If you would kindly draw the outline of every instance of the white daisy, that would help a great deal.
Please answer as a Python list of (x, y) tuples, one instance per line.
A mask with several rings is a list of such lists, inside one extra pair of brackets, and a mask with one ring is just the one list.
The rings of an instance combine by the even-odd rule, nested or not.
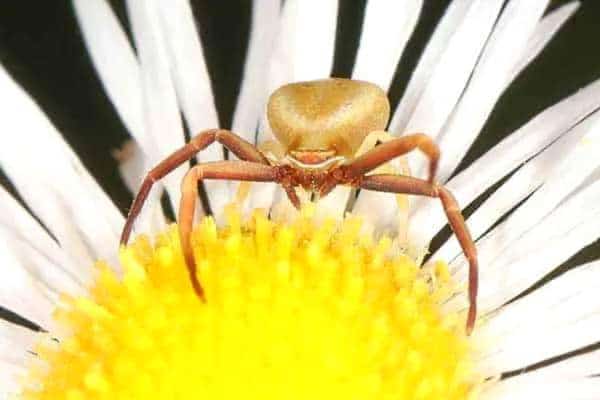
[[(536, 116), (456, 176), (449, 179), (487, 119), (500, 95), (578, 8), (576, 1), (543, 15), (550, 1), (480, 1), (456, 0), (448, 7), (416, 68), (388, 128), (394, 134), (419, 131), (432, 135), (443, 151), (437, 179), (451, 189), (462, 206), (468, 205), (493, 185), (515, 171), (467, 220), (480, 254), (479, 322), (471, 338), (459, 337), (457, 343), (468, 343), (468, 367), (443, 371), (473, 385), (464, 390), (481, 399), (510, 398), (591, 399), (600, 397), (600, 352), (589, 347), (598, 341), (600, 305), (596, 292), (600, 261), (579, 266), (521, 297), (522, 293), (600, 235), (600, 183), (598, 179), (600, 80), (592, 83)], [(40, 325), (67, 348), (65, 319), (84, 330), (90, 327), (64, 311), (53, 317), (61, 295), (86, 296), (92, 284), (96, 301), (110, 285), (107, 271), (93, 285), (93, 264), (98, 258), (118, 266), (118, 239), (124, 219), (38, 107), (4, 69), (0, 69), (0, 108), (4, 111), (0, 165), (34, 214), (50, 232), (52, 236), (2, 188), (0, 192), (1, 251), (0, 305)], [(191, 133), (219, 125), (208, 73), (188, 1), (131, 0), (127, 2), (136, 53), (105, 0), (74, 0), (73, 5), (95, 67), (113, 104), (136, 142), (136, 152), (122, 167), (123, 177), (135, 192), (146, 170), (184, 144), (183, 115)], [(327, 77), (333, 62), (337, 1), (322, 2), (265, 0), (254, 4), (249, 50), (232, 129), (251, 142), (263, 142), (271, 135), (262, 113), (268, 94), (283, 83)], [(423, 1), (380, 2), (368, 1), (353, 77), (389, 88), (397, 63), (420, 15)], [(423, 248), (447, 222), (437, 202), (412, 200), (409, 226), (405, 226), (393, 195), (361, 191), (351, 210), (381, 233), (407, 229), (410, 246)], [(38, 333), (0, 320), (0, 397), (19, 391), (28, 370), (36, 360)], [(169, 392), (172, 382), (183, 383), (167, 372), (181, 367), (160, 364), (152, 345), (142, 348), (147, 356), (132, 360), (134, 373), (153, 360), (164, 373), (166, 389), (157, 381), (130, 383), (158, 399), (194, 392)], [(431, 258), (448, 260), (453, 280), (460, 286), (466, 281), (467, 265), (456, 240), (452, 237)], [(155, 190), (136, 226), (138, 231), (154, 235), (167, 228), (158, 198), (161, 190)], [(135, 257), (145, 246), (143, 240), (120, 254), (128, 290), (147, 279), (142, 262)], [(91, 360), (81, 385), (102, 398), (113, 398), (103, 362)], [(219, 181), (206, 184), (209, 202), (219, 224), (225, 217), (226, 204), (235, 196), (235, 187)], [(283, 196), (274, 185), (255, 185), (246, 207), (270, 209)], [(354, 371), (361, 378), (346, 384), (371, 398), (389, 383), (381, 375), (365, 377)], [(329, 216), (342, 216), (350, 192), (340, 187), (319, 203)], [(429, 399), (451, 378), (440, 375), (416, 380), (416, 394)], [(107, 311), (93, 302), (68, 303), (96, 321), (91, 327), (104, 327)], [(467, 305), (463, 291), (444, 299), (442, 316), (461, 315)], [(162, 181), (173, 205), (179, 202), (179, 184), (186, 168), (182, 166)], [(330, 386), (319, 380), (322, 397), (347, 397), (345, 385)], [(422, 371), (446, 361), (421, 360), (408, 348), (410, 367)], [(377, 338), (395, 338), (398, 333), (385, 331), (391, 325), (372, 318)], [(225, 380), (228, 390), (265, 395), (264, 388), (247, 387)], [(218, 160), (223, 152), (215, 144), (199, 155), (200, 161)], [(419, 157), (408, 157), (412, 173), (422, 176), (424, 161)], [(317, 245), (311, 251), (334, 265), (331, 255)], [(66, 398), (85, 398), (86, 392), (65, 389)], [(158, 264), (174, 255), (165, 250), (156, 249)], [(389, 348), (381, 357), (390, 363), (400, 357)], [(447, 342), (429, 342), (417, 335), (411, 341), (443, 347)], [(143, 347), (143, 330), (133, 334), (135, 344)], [(432, 286), (433, 295), (448, 288), (444, 282)], [(191, 359), (188, 369), (210, 364)], [(506, 220), (496, 223), (519, 203), (519, 207)], [(369, 247), (376, 255), (385, 252), (376, 245)], [(221, 247), (246, 251), (229, 242)], [(206, 220), (202, 228), (209, 236), (211, 227)], [(340, 377), (348, 372), (336, 363)], [(287, 398), (303, 398), (300, 390)], [(149, 324), (160, 324), (153, 313)], [(101, 332), (89, 341), (105, 339)], [(42, 366), (33, 377), (47, 373)], [(336, 348), (337, 342), (318, 342)], [(202, 384), (194, 380), (189, 391)], [(320, 340), (332, 332), (322, 330)], [(409, 384), (396, 390), (412, 390)], [(314, 231), (318, 243), (321, 230)], [(432, 273), (443, 281), (443, 273)], [(114, 350), (110, 341), (102, 344)]]

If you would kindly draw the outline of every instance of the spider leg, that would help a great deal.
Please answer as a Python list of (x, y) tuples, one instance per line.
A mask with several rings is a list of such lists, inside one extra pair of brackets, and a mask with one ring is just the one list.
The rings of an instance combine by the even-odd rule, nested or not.
[(290, 201), (295, 208), (299, 210), (301, 206), (301, 202), (299, 197), (296, 191), (295, 187), (285, 184), (287, 185), (283, 185), (283, 188)]
[(468, 289), (469, 299), (469, 307), (466, 325), (466, 330), (469, 335), (472, 331), (475, 323), (477, 311), (478, 273), (478, 261), (476, 248), (457, 202), (453, 195), (443, 186), (420, 179), (406, 176), (382, 174), (366, 176), (359, 181), (358, 186), (363, 189), (386, 192), (422, 195), (434, 198), (439, 198), (441, 202), (450, 225), (459, 242), (462, 249), (469, 263), (469, 285)]
[(388, 161), (417, 149), (423, 152), (429, 159), (429, 171), (428, 182), (432, 183), (435, 177), (440, 154), (439, 148), (428, 135), (420, 133), (407, 135), (390, 140), (377, 146), (351, 161), (347, 164), (340, 167), (343, 171), (346, 178), (350, 180), (362, 176)]
[(179, 234), (183, 253), (193, 287), (200, 298), (204, 298), (203, 290), (196, 274), (196, 267), (191, 244), (191, 236), (193, 220), (198, 197), (198, 182), (207, 179), (217, 179), (262, 182), (268, 182), (277, 181), (279, 177), (279, 168), (260, 163), (243, 161), (219, 161), (221, 162), (201, 163), (191, 168), (186, 174), (182, 182), (182, 196), (179, 211)]
[(123, 229), (120, 241), (121, 244), (127, 244), (130, 235), (132, 230), (134, 221), (139, 214), (146, 199), (154, 183), (193, 157), (212, 143), (216, 141), (220, 143), (242, 160), (269, 165), (269, 163), (263, 154), (253, 145), (234, 133), (226, 130), (216, 129), (211, 129), (200, 133), (192, 139), (184, 146), (177, 150), (147, 173), (129, 211), (126, 222)]

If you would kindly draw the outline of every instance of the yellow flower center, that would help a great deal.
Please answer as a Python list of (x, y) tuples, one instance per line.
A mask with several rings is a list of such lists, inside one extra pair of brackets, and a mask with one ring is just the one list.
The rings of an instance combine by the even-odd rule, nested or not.
[(192, 290), (180, 249), (176, 226), (157, 238), (153, 246), (145, 236), (120, 252), (124, 275), (118, 279), (104, 263), (98, 263), (99, 272), (89, 298), (69, 298), (55, 315), (67, 333), (60, 341), (47, 340), (35, 350), (41, 362), (32, 367), (22, 397), (26, 399), (262, 399), (337, 399), (352, 400), (403, 399), (465, 399), (471, 397), (481, 382), (472, 369), (472, 347), (464, 332), (464, 318), (440, 312), (440, 303), (452, 290), (445, 264), (439, 264), (426, 275), (407, 255), (390, 256), (391, 240), (384, 238), (376, 242), (360, 233), (360, 220), (350, 217), (342, 223), (327, 221), (317, 224), (306, 210), (293, 224), (275, 223), (257, 212), (247, 223), (241, 223), (238, 212), (230, 212), (228, 226), (219, 230), (211, 218), (205, 218), (195, 232), (192, 241), (207, 302), (201, 302)]

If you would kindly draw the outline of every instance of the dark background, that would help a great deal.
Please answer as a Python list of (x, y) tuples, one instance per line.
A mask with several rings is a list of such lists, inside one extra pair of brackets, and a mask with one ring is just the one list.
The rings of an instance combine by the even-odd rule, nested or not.
[[(88, 56), (69, 0), (2, 0), (0, 6), (0, 61), (35, 99), (79, 155), (82, 161), (124, 213), (132, 199), (119, 176), (115, 159), (111, 155), (111, 151), (120, 147), (129, 136), (105, 94)], [(574, 16), (569, 20), (536, 60), (519, 76), (499, 101), (479, 138), (468, 153), (463, 167), (540, 111), (594, 80), (600, 78), (600, 1), (584, 0)], [(250, 25), (251, 0), (191, 0), (198, 23), (222, 127), (230, 127), (233, 110), (238, 92)], [(340, 0), (335, 57), (332, 75), (349, 78), (354, 61), (366, 0)], [(427, 0), (418, 25), (397, 69), (390, 95), (393, 106), (398, 102), (422, 51), (438, 20), (442, 16), (448, 1)], [(600, 253), (600, 243), (596, 242), (567, 262), (561, 269), (597, 258)], [(122, 22), (127, 28), (125, 4), (123, 0), (109, 0)], [(5, 176), (0, 172), (0, 183), (9, 186)], [(552, 9), (568, 1), (553, 1)], [(437, 238), (437, 242), (449, 232), (444, 232)]]

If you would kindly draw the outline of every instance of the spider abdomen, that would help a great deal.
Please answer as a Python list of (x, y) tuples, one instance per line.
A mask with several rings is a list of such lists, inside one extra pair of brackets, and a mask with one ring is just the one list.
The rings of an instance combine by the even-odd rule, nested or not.
[(280, 88), (271, 95), (268, 105), (267, 114), (270, 125), (276, 138), (283, 144), (287, 151), (300, 150), (334, 150), (338, 156), (352, 157), (364, 139), (370, 132), (385, 129), (389, 118), (390, 106), (385, 92), (373, 83), (336, 78), (288, 84)]

